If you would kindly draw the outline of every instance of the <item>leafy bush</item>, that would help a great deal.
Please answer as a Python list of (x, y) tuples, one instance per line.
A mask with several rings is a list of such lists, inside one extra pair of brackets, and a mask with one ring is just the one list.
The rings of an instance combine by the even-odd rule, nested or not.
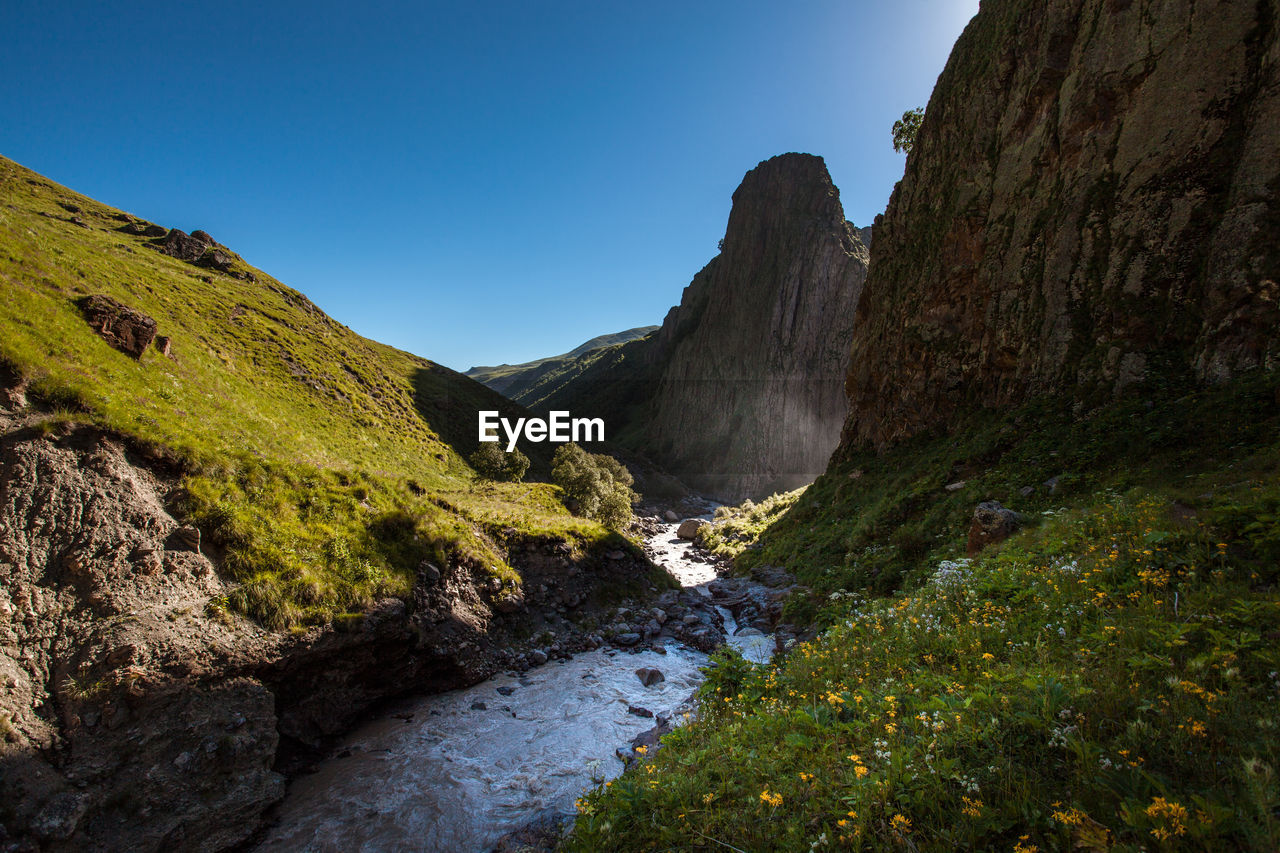
[(893, 145), (895, 151), (903, 153), (909, 153), (913, 147), (923, 119), (924, 112), (923, 108), (918, 107), (913, 109), (905, 111), (901, 119), (895, 122), (892, 129)]
[(518, 482), (522, 480), (530, 465), (530, 459), (517, 448), (509, 452), (502, 450), (498, 442), (482, 442), (477, 450), (470, 456), (468, 461), (477, 474), (486, 479), (507, 482)]
[(553, 458), (552, 481), (562, 489), (569, 509), (577, 514), (592, 518), (616, 530), (630, 521), (636, 496), (631, 487), (634, 481), (629, 471), (614, 458), (604, 454), (590, 454), (572, 442), (558, 448)]

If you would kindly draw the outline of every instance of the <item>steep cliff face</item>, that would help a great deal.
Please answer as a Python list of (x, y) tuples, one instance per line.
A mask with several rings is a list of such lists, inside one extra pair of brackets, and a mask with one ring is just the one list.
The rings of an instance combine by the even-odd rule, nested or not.
[(670, 310), (656, 335), (605, 350), (576, 377), (531, 406), (536, 410), (560, 409), (605, 418), (609, 438), (644, 454), (691, 486), (725, 501), (755, 498), (812, 481), (824, 469), (847, 412), (843, 386), (856, 303), (867, 272), (868, 252), (858, 232), (844, 217), (838, 194), (821, 157), (791, 153), (772, 158), (748, 172), (735, 194), (721, 253), (705, 266), (685, 289), (679, 306)]
[(1150, 378), (1219, 381), (1251, 368), (1274, 367), (1280, 347), (1277, 281), (1280, 277), (1280, 51), (1274, 2), (1149, 3), (1126, 0), (987, 0), (956, 45), (932, 97), (905, 175), (876, 229), (873, 270), (859, 305), (848, 383), (850, 406), (845, 443), (885, 445), (944, 423), (966, 405), (1002, 406), (1042, 394), (1065, 392), (1087, 407)]
[(723, 499), (738, 500), (808, 483), (822, 470), (837, 441), (846, 409), (842, 385), (856, 301), (867, 273), (867, 251), (852, 225), (845, 220), (838, 193), (820, 157), (788, 153), (765, 162), (747, 174), (735, 194), (721, 253), (696, 276), (663, 323), (652, 358), (664, 362), (645, 435), (645, 448), (681, 479)]

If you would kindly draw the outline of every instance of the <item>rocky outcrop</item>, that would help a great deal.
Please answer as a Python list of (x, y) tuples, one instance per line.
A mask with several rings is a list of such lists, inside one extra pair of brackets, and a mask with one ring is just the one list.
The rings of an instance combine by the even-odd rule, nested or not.
[(820, 157), (789, 153), (764, 162), (747, 174), (736, 192), (720, 255), (698, 274), (663, 323), (653, 357), (664, 362), (645, 433), (644, 449), (680, 479), (722, 500), (735, 501), (804, 485), (823, 471), (846, 414), (843, 383), (856, 303), (867, 274), (868, 254), (852, 225), (845, 220), (838, 194)]
[(844, 217), (838, 194), (821, 157), (791, 153), (770, 159), (748, 173), (735, 193), (721, 253), (696, 275), (654, 336), (605, 351), (598, 363), (549, 397), (534, 403), (535, 410), (566, 409), (578, 416), (604, 417), (609, 437), (646, 456), (688, 485), (726, 502), (758, 497), (811, 482), (825, 467), (847, 412), (843, 388), (856, 303), (867, 273), (867, 251), (856, 230)]
[(0, 679), (0, 720), (6, 735), (0, 754), (0, 819), (11, 834), (34, 836), (44, 849), (221, 849), (240, 840), (265, 805), (282, 794), (284, 780), (272, 770), (278, 741), (273, 696), (260, 679), (242, 674), (248, 661), (270, 656), (272, 640), (246, 623), (207, 618), (205, 604), (226, 591), (207, 559), (190, 550), (171, 550), (164, 542), (177, 525), (164, 507), (161, 479), (131, 461), (121, 444), (91, 432), (74, 432), (55, 442), (21, 429), (0, 441)]
[(942, 427), (966, 406), (1007, 406), (1041, 394), (1063, 393), (1082, 407), (1097, 405), (1145, 381), (1194, 378), (1211, 383), (1257, 367), (1274, 368), (1280, 349), (1280, 250), (1280, 46), (1275, 3), (1174, 0), (1158, 8), (1125, 0), (987, 0), (959, 39), (933, 94), (903, 178), (875, 230), (872, 271), (860, 301), (849, 376), (848, 444), (884, 446), (924, 430)]
[[(189, 234), (175, 228), (162, 232), (163, 236), (151, 241), (152, 245), (162, 253), (183, 261), (241, 279), (256, 280), (255, 276), (245, 266), (239, 256), (217, 242), (204, 230), (196, 230)], [(155, 226), (140, 227), (134, 224), (123, 227), (126, 233), (151, 235)]]
[(174, 228), (169, 230), (164, 238), (155, 242), (161, 252), (177, 259), (189, 262), (196, 262), (205, 254), (206, 250), (217, 245), (207, 233), (198, 230), (189, 235), (179, 229)]
[(1020, 514), (1003, 506), (997, 501), (984, 501), (976, 507), (968, 532), (967, 543), (967, 555), (973, 557), (986, 547), (1004, 541), (1022, 525), (1024, 519)]
[(157, 322), (152, 318), (108, 296), (95, 294), (80, 299), (79, 306), (87, 321), (102, 338), (113, 347), (138, 360), (156, 338)]

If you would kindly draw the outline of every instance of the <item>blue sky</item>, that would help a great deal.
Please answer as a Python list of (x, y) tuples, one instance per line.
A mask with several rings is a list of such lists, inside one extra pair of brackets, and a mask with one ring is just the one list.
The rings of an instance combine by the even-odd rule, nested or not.
[(883, 210), (904, 162), (891, 148), (890, 126), (905, 109), (925, 103), (955, 39), (977, 9), (977, 0), (793, 0), (789, 2), (402, 2), (39, 3), (16, 0), (7, 4), (0, 30), (0, 153), (97, 199), (164, 225), (207, 232), (362, 334), (460, 369), (558, 354), (597, 334), (660, 322), (691, 278), (715, 253), (741, 176), (763, 159), (792, 150), (823, 155), (841, 193), (847, 217), (862, 226)]

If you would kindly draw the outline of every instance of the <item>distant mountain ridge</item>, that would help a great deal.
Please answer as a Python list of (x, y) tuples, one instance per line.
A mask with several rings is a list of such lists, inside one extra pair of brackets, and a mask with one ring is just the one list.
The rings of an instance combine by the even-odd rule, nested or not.
[(554, 388), (579, 372), (582, 365), (576, 364), (582, 357), (604, 348), (618, 345), (642, 338), (657, 330), (659, 326), (649, 325), (594, 337), (566, 353), (515, 365), (474, 366), (463, 374), (474, 379), (514, 401), (527, 405), (526, 400), (535, 399), (546, 395), (537, 393), (538, 389), (549, 385)]

